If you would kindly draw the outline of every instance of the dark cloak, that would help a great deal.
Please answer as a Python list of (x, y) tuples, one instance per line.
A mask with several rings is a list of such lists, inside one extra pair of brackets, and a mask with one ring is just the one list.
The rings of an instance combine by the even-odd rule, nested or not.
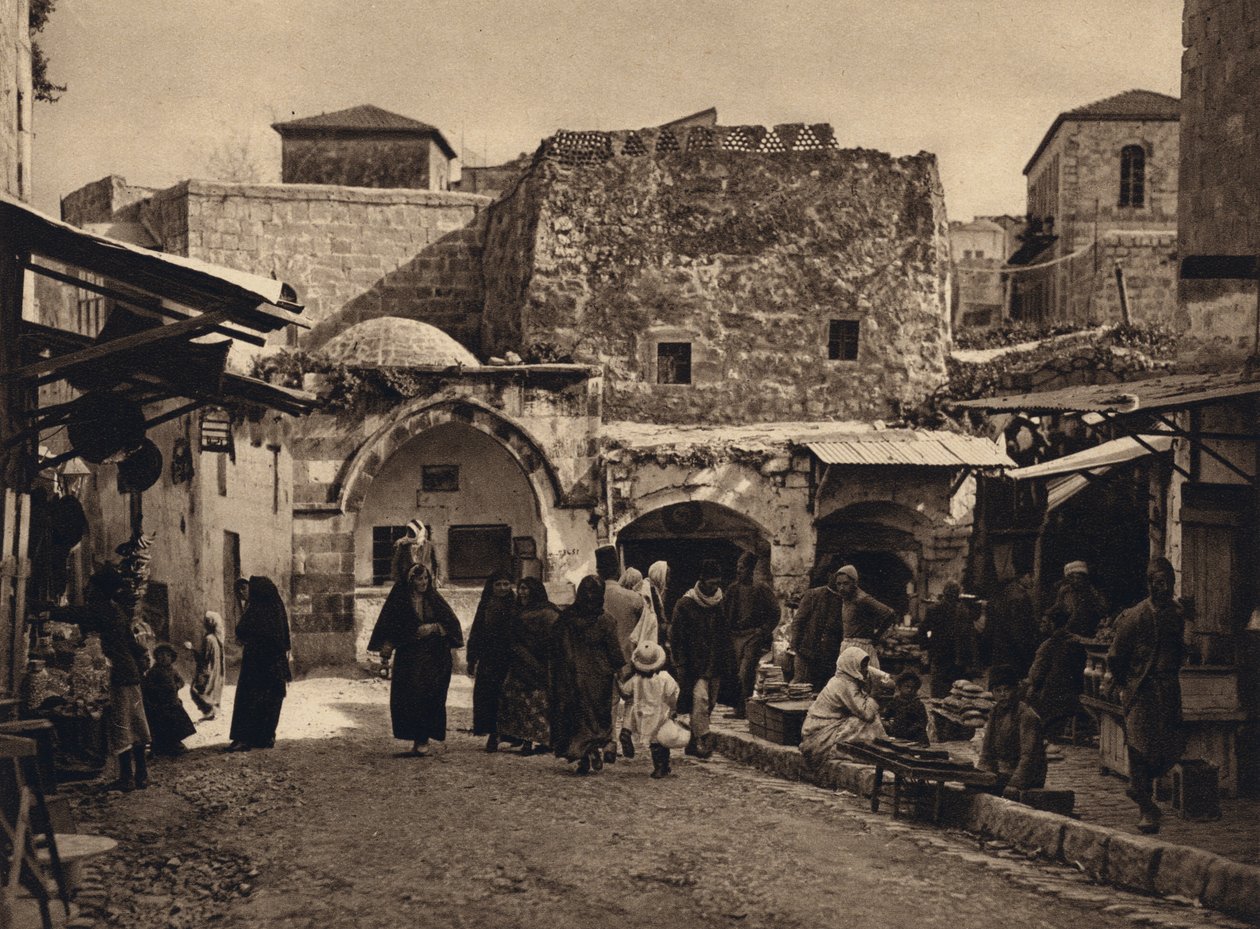
[(249, 602), (237, 625), (236, 638), (243, 647), (242, 661), (237, 686), (230, 733), (231, 740), (255, 747), (270, 747), (274, 744), (277, 725), (291, 675), (287, 656), (291, 646), (287, 613), (275, 584), (265, 576), (254, 576), (249, 579)]
[(505, 572), (496, 572), (486, 582), (469, 633), (466, 655), (469, 671), (475, 675), (473, 694), (473, 734), (478, 735), (496, 734), (499, 700), (510, 662), (513, 619), (515, 608), (515, 597), (511, 594), (500, 598), (493, 593), (494, 583), (503, 580), (511, 581), (511, 577)]
[(603, 611), (604, 582), (591, 574), (580, 582), (575, 603), (562, 612), (556, 624), (551, 660), (551, 689), (550, 712), (551, 748), (556, 755), (574, 761), (604, 747), (611, 739), (614, 678), (625, 662), (613, 618)]
[(183, 680), (175, 669), (158, 664), (151, 668), (146, 674), (142, 690), (145, 713), (149, 723), (155, 750), (160, 751), (171, 747), (195, 733), (196, 729), (179, 696), (179, 691), (183, 685)]
[[(463, 644), (462, 630), (456, 615), (432, 584), (421, 597), (418, 612), (409, 581), (394, 585), (382, 609), (369, 641), (368, 650), (378, 651), (387, 646), (394, 649), (390, 707), (393, 734), (396, 739), (424, 742), (430, 739), (444, 741), (446, 729), (446, 701), (453, 667), (450, 650)], [(440, 625), (443, 633), (419, 636), (419, 626), (432, 623)]]
[(549, 741), (549, 679), (548, 660), (554, 628), (559, 618), (559, 611), (548, 599), (545, 588), (536, 578), (523, 578), (519, 586), (527, 595), (524, 604), (518, 604), (511, 632), (511, 653), (508, 673), (500, 696), (498, 712), (498, 731), (503, 735), (546, 745)]
[(698, 680), (732, 678), (735, 670), (735, 658), (725, 611), (722, 602), (712, 606), (705, 606), (689, 593), (680, 598), (675, 605), (670, 629), (672, 653), (680, 687), (677, 709), (679, 713), (692, 713), (693, 691)]

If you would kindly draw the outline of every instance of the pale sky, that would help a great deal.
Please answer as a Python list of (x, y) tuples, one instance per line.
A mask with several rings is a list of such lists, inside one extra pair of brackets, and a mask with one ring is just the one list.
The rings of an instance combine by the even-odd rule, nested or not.
[(831, 122), (841, 145), (908, 154), (927, 149), (939, 157), (950, 218), (1024, 211), (1023, 167), (1057, 113), (1135, 87), (1179, 96), (1181, 5), (1177, 0), (908, 0), (603, 0), (61, 0), (42, 38), (54, 82), (70, 85), (61, 102), (35, 108), (35, 205), (56, 214), (61, 195), (112, 172), (136, 184), (160, 186), (188, 177), (206, 177), (209, 152), (247, 146), (270, 180), (279, 180), (279, 142), (269, 123), (369, 103), (438, 126), (470, 163), (497, 163), (529, 150), (557, 129), (638, 128), (716, 105), (722, 125)]

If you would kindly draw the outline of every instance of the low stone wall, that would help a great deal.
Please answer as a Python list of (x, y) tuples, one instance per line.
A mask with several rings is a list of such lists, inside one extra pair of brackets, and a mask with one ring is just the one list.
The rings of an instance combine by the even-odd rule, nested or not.
[[(1172, 844), (1153, 838), (1128, 834), (1042, 811), (989, 794), (973, 793), (947, 785), (942, 803), (942, 824), (1010, 843), (1048, 858), (1078, 867), (1098, 881), (1141, 893), (1199, 901), (1205, 906), (1243, 919), (1260, 920), (1260, 867), (1240, 863), (1191, 847)], [(868, 798), (874, 787), (874, 767), (850, 762), (832, 762), (818, 772), (808, 771), (797, 748), (774, 744), (745, 733), (715, 730), (716, 748), (723, 755), (785, 779), (805, 781), (827, 789), (847, 791)]]

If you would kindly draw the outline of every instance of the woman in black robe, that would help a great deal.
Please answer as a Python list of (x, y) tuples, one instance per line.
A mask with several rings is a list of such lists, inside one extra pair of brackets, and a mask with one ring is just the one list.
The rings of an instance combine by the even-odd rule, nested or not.
[(475, 677), (473, 696), (473, 735), (487, 735), (485, 751), (497, 752), (499, 740), (497, 721), (501, 691), (508, 671), (511, 652), (511, 635), (515, 604), (515, 593), (510, 576), (504, 572), (495, 572), (487, 580), (470, 629), (466, 654), (468, 676)]
[(551, 747), (556, 756), (578, 762), (577, 775), (583, 775), (602, 768), (602, 751), (611, 739), (614, 678), (626, 663), (613, 618), (603, 610), (604, 581), (590, 574), (579, 583), (575, 603), (563, 611), (556, 625), (551, 661), (551, 690), (550, 709)]
[(463, 645), (462, 630), (456, 615), (436, 589), (431, 572), (424, 565), (415, 565), (408, 572), (406, 583), (395, 584), (382, 608), (367, 649), (380, 652), (383, 657), (394, 654), (390, 703), (392, 729), (395, 739), (412, 741), (411, 756), (428, 755), (430, 740), (444, 743), (446, 730), (446, 701), (453, 668), (451, 649)]
[(246, 606), (236, 628), (236, 639), (244, 647), (231, 723), (229, 751), (247, 751), (254, 748), (270, 748), (274, 746), (276, 729), (291, 676), (288, 657), (291, 645), (287, 613), (275, 584), (266, 576), (254, 576), (249, 579)]
[(500, 696), (498, 714), (498, 730), (503, 738), (521, 740), (521, 754), (541, 754), (549, 750), (548, 657), (559, 611), (549, 600), (544, 584), (536, 578), (526, 577), (519, 582), (516, 603), (516, 616), (511, 632), (511, 650), (508, 673)]

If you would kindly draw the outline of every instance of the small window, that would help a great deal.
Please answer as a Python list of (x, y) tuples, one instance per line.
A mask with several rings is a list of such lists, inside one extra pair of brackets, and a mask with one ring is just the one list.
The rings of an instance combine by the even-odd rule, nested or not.
[(973, 256), (977, 259), (982, 259), (986, 256), (983, 250), (976, 250)]
[(1123, 147), (1121, 154), (1121, 169), (1119, 207), (1144, 207), (1145, 161), (1145, 153), (1143, 148), (1137, 144)]
[(662, 342), (657, 344), (657, 384), (692, 384), (691, 364), (692, 360), (691, 342)]
[(964, 260), (973, 258), (973, 250), (964, 250)]
[(373, 526), (372, 531), (372, 585), (382, 585), (392, 580), (392, 561), (395, 542), (407, 534), (407, 526)]
[(858, 356), (860, 322), (856, 320), (831, 320), (829, 325), (828, 344), (828, 360), (856, 360)]
[(423, 465), (421, 469), (421, 492), (457, 492), (460, 488), (460, 470), (458, 465)]

